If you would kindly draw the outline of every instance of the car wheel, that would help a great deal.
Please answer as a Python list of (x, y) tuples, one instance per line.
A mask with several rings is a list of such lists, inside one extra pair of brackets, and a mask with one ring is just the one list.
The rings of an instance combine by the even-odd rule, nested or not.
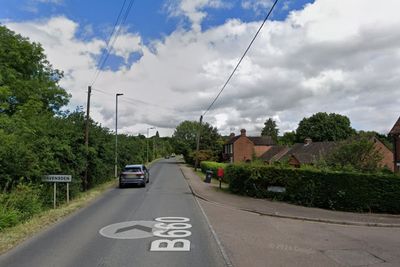
[(119, 183), (119, 188), (123, 188), (125, 186), (121, 183)]

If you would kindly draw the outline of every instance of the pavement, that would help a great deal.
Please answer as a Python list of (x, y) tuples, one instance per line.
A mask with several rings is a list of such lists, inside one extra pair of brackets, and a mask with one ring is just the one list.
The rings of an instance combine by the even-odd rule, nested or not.
[(263, 199), (259, 199), (237, 195), (230, 193), (225, 189), (220, 190), (218, 184), (214, 183), (205, 183), (192, 169), (183, 164), (180, 164), (181, 171), (188, 182), (193, 194), (204, 201), (226, 207), (254, 213), (260, 215), (304, 221), (344, 225), (376, 227), (387, 227), (400, 228), (400, 215), (365, 213), (358, 213), (335, 211), (316, 208), (305, 207), (291, 204)]

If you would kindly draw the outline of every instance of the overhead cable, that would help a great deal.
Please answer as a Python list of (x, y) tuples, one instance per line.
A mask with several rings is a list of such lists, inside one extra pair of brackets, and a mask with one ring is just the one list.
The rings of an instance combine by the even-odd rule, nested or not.
[(229, 82), (233, 76), (244, 58), (254, 42), (264, 25), (268, 19), (278, 1), (279, 0), (275, 0), (274, 4), (271, 7), (268, 13), (257, 31), (255, 35), (248, 46), (238, 62), (232, 72), (223, 86), (217, 95), (209, 106), (203, 114), (202, 116), (204, 117), (210, 110), (217, 100), (226, 87)]

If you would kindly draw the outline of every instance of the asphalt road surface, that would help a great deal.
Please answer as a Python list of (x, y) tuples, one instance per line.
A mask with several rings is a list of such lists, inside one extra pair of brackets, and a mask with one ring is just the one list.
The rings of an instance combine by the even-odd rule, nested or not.
[(130, 188), (120, 189), (116, 188), (109, 191), (90, 205), (36, 236), (0, 257), (0, 266), (8, 267), (17, 266), (41, 267), (56, 266), (155, 266), (226, 266), (223, 257), (207, 223), (206, 219), (191, 192), (174, 159), (160, 161), (151, 167), (150, 174), (150, 183), (144, 188)]

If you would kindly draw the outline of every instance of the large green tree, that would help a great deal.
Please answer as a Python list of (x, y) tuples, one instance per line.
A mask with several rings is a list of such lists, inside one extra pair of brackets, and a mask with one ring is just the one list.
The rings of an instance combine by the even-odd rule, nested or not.
[(303, 118), (300, 122), (296, 132), (297, 137), (297, 141), (303, 142), (305, 138), (309, 137), (314, 141), (335, 141), (344, 140), (351, 136), (355, 134), (355, 130), (351, 127), (349, 118), (345, 116), (338, 114), (332, 113), (328, 114), (324, 112), (320, 112), (315, 114), (308, 118)]
[(264, 124), (264, 128), (262, 129), (261, 136), (271, 136), (271, 137), (276, 143), (278, 140), (278, 136), (279, 130), (277, 127), (276, 123), (272, 118), (268, 118), (265, 122)]
[(199, 127), (200, 127), (201, 136), (200, 143), (200, 150), (211, 151), (209, 159), (217, 159), (220, 154), (222, 150), (222, 144), (223, 142), (218, 132), (217, 128), (213, 127), (208, 123), (204, 123), (200, 125), (200, 123), (195, 121), (184, 121), (177, 126), (173, 136), (174, 147), (177, 154), (182, 154), (187, 162), (193, 162), (193, 157), (196, 156), (192, 153), (196, 151), (196, 142), (197, 134)]
[(63, 75), (61, 71), (53, 68), (51, 64), (47, 61), (44, 51), (40, 44), (28, 42), (29, 40), (11, 31), (4, 26), (0, 26), (0, 113), (11, 115), (15, 113), (19, 107), (30, 101), (36, 101), (42, 103), (44, 108), (52, 112), (58, 112), (60, 108), (67, 104), (70, 96), (57, 84)]

